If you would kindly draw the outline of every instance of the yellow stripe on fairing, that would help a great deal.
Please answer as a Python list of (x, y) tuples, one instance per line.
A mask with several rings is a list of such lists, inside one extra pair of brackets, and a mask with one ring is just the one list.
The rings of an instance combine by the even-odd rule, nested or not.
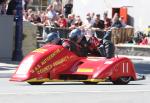
[(80, 68), (76, 71), (79, 72), (93, 72), (93, 69), (91, 68)]

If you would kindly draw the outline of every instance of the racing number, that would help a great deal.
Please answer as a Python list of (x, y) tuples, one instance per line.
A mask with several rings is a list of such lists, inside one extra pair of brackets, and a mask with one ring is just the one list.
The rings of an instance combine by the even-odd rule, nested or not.
[(124, 62), (123, 64), (122, 62), (122, 72), (124, 73), (128, 73), (128, 69), (129, 65), (128, 67), (128, 62)]

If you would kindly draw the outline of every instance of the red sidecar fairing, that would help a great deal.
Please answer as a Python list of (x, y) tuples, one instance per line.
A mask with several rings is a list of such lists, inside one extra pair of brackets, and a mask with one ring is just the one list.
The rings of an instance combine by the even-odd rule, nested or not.
[(23, 60), (18, 67), (10, 80), (13, 81), (17, 81), (38, 82), (45, 82), (59, 80), (80, 81), (84, 81), (97, 82), (104, 81), (109, 78), (113, 81), (114, 81), (121, 77), (132, 77), (133, 80), (136, 80), (136, 73), (134, 67), (134, 66), (131, 61), (127, 58), (122, 57), (116, 57), (109, 59), (103, 58), (105, 57), (91, 58), (79, 57), (74, 54), (67, 49), (61, 46), (55, 45), (48, 45), (50, 44), (46, 45), (41, 48), (35, 50), (28, 54)]
[[(61, 46), (55, 45), (51, 45), (47, 44), (40, 48), (33, 51), (26, 56), (21, 62), (10, 80), (13, 81), (26, 81), (31, 79), (36, 78), (39, 80), (45, 78), (58, 79), (58, 74), (63, 71), (68, 69), (71, 68), (72, 65), (81, 58), (77, 56), (73, 53), (68, 50), (69, 49), (64, 48)], [(51, 74), (53, 75), (50, 75)]]
[(96, 58), (90, 58), (82, 59), (77, 63), (80, 65), (77, 65), (73, 68), (61, 74), (61, 78), (59, 79), (72, 80), (81, 80), (97, 81), (105, 81), (107, 79), (112, 79), (110, 80), (114, 81), (120, 77), (132, 77), (132, 80), (136, 80), (136, 73), (134, 67), (134, 66), (131, 61), (127, 58), (121, 57), (116, 57), (109, 59), (107, 59), (103, 57), (100, 57)]

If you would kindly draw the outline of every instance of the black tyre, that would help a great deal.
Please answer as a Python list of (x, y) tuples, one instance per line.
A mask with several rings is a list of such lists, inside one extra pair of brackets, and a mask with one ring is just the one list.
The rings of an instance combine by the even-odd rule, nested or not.
[(125, 85), (129, 83), (131, 79), (131, 77), (121, 77), (119, 78), (117, 80), (113, 81), (112, 80), (113, 84), (118, 85)]
[(82, 83), (89, 85), (95, 85), (99, 83), (97, 82), (92, 82), (86, 81)]
[(45, 82), (27, 82), (31, 85), (41, 85)]

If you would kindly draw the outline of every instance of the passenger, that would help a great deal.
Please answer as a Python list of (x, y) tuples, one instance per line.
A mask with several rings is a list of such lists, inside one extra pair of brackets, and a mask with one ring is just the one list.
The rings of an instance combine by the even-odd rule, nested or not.
[(115, 57), (114, 56), (114, 52), (115, 48), (113, 43), (109, 40), (106, 39), (98, 40), (94, 35), (91, 37), (90, 38), (88, 41), (88, 51), (91, 55), (104, 57), (109, 58)]
[(88, 41), (88, 51), (89, 55), (96, 56), (101, 56), (98, 48), (100, 46), (101, 42), (101, 40), (100, 40), (96, 37), (93, 35), (89, 36), (91, 37), (87, 37), (89, 38)]
[(113, 43), (109, 40), (104, 39), (103, 41), (102, 39), (102, 42), (98, 48), (99, 48), (99, 51), (102, 57), (110, 58), (114, 57), (115, 53), (115, 47)]

